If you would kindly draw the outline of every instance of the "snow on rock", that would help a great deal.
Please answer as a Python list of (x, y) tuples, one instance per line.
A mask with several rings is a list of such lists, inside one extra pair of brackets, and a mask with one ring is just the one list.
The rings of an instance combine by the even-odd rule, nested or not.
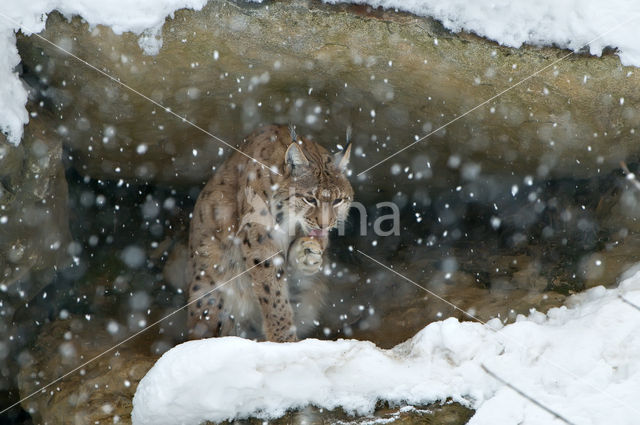
[[(3, 0), (0, 4), (0, 131), (6, 134), (9, 141), (17, 146), (22, 138), (24, 124), (28, 123), (28, 115), (26, 110), (27, 92), (20, 81), (15, 69), (20, 60), (15, 43), (15, 32), (19, 30), (26, 34), (39, 33), (44, 29), (47, 14), (55, 10), (70, 18), (75, 15), (79, 15), (91, 25), (109, 25), (115, 33), (129, 31), (142, 35), (139, 44), (147, 54), (156, 54), (161, 44), (159, 33), (166, 17), (171, 15), (176, 9), (189, 8), (200, 10), (208, 0), (138, 0), (134, 2), (123, 0), (98, 1), (94, 0), (33, 0), (29, 1)], [(73, 50), (72, 45), (63, 47)], [(59, 40), (51, 41), (60, 43)]]
[[(640, 46), (636, 41), (639, 35), (640, 3), (635, 0), (536, 0), (352, 0), (352, 2), (406, 11), (440, 20), (451, 31), (470, 31), (508, 46), (519, 47), (524, 43), (539, 45), (553, 45), (578, 50), (587, 43), (592, 54), (599, 55), (606, 46), (616, 48), (623, 64), (640, 66)], [(139, 45), (148, 54), (156, 54), (161, 47), (160, 30), (165, 18), (179, 8), (201, 9), (207, 0), (142, 0), (133, 2), (126, 0), (34, 0), (30, 1), (4, 0), (0, 2), (0, 128), (12, 143), (18, 144), (28, 117), (25, 107), (27, 95), (15, 71), (19, 58), (15, 45), (15, 30), (21, 30), (26, 34), (43, 31), (47, 14), (55, 9), (67, 16), (80, 15), (91, 25), (108, 25), (117, 33), (128, 31), (140, 34)], [(328, 3), (339, 3), (343, 0), (322, 0)]]
[[(507, 46), (518, 48), (524, 43), (547, 46), (553, 45), (578, 51), (589, 42), (589, 53), (599, 56), (605, 47), (611, 47), (616, 49), (623, 65), (640, 66), (640, 47), (637, 42), (640, 32), (640, 2), (633, 0), (535, 0), (368, 0), (351, 0), (352, 3), (366, 4), (387, 9), (395, 9), (434, 18), (442, 22), (445, 27), (454, 32), (464, 31), (472, 32)], [(327, 3), (341, 3), (343, 0), (322, 0)]]
[(27, 100), (27, 92), (17, 75), (13, 71), (20, 61), (15, 42), (15, 35), (12, 29), (0, 22), (0, 130), (7, 135), (10, 142), (17, 145), (22, 137), (23, 127), (28, 121), (28, 114), (25, 107)]
[(205, 420), (220, 421), (246, 417), (275, 418), (292, 409), (310, 404), (327, 409), (341, 407), (350, 412), (361, 414), (371, 412), (379, 399), (397, 403), (424, 404), (451, 399), (477, 410), (469, 424), (548, 424), (554, 420), (551, 415), (482, 371), (482, 364), (500, 377), (576, 424), (635, 424), (640, 411), (637, 402), (640, 392), (640, 312), (621, 298), (640, 306), (640, 272), (610, 290), (598, 287), (570, 298), (568, 306), (550, 310), (546, 315), (533, 310), (529, 316), (519, 316), (515, 323), (504, 326), (496, 319), (485, 325), (448, 319), (430, 324), (408, 341), (389, 350), (383, 350), (368, 342), (349, 340), (329, 341), (309, 340), (284, 344), (257, 342), (232, 337), (186, 342), (165, 353), (140, 382), (133, 401), (132, 424), (197, 424)]

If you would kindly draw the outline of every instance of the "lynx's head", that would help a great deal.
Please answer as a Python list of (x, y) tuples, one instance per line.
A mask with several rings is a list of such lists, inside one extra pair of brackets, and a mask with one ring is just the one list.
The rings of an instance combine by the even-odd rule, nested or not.
[(328, 232), (346, 220), (351, 203), (353, 199), (354, 192), (345, 174), (350, 156), (351, 146), (348, 142), (345, 148), (340, 152), (333, 154), (314, 142), (304, 139), (297, 139), (292, 130), (292, 141), (285, 153), (285, 168), (286, 194), (288, 206), (288, 221), (290, 225), (299, 225), (304, 233), (311, 236), (321, 237), (326, 236)]

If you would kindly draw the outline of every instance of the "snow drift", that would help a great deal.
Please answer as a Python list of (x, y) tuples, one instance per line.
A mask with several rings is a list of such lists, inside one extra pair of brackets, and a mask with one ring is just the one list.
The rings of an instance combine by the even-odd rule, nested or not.
[(640, 305), (640, 276), (639, 272), (615, 289), (596, 288), (570, 298), (568, 307), (554, 308), (546, 314), (532, 311), (529, 316), (519, 316), (515, 323), (504, 326), (496, 319), (484, 325), (450, 319), (430, 324), (408, 341), (389, 350), (383, 350), (368, 342), (348, 340), (330, 341), (307, 340), (290, 344), (260, 343), (232, 337), (186, 342), (165, 353), (139, 384), (133, 401), (132, 424), (197, 424), (205, 420), (218, 421), (249, 417), (276, 418), (290, 409), (311, 405), (329, 409), (340, 407), (357, 414), (370, 413), (379, 399), (395, 403), (424, 404), (452, 399), (476, 410), (470, 424), (548, 424), (554, 419), (551, 415), (484, 372), (482, 365), (541, 403), (576, 424), (637, 424), (640, 389), (640, 311), (623, 300)]

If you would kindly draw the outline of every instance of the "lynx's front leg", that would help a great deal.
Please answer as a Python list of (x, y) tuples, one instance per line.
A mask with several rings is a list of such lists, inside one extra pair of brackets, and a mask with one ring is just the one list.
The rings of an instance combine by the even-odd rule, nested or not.
[(247, 225), (243, 233), (242, 249), (252, 282), (252, 288), (258, 300), (262, 312), (263, 326), (267, 340), (277, 342), (296, 341), (297, 337), (295, 327), (293, 323), (293, 311), (289, 299), (289, 293), (284, 268), (283, 253), (271, 258), (279, 249), (273, 242), (266, 228), (261, 225)]
[(288, 253), (288, 257), (290, 266), (300, 271), (306, 275), (313, 275), (322, 269), (323, 254), (327, 244), (326, 239), (307, 236), (299, 238), (292, 243)]

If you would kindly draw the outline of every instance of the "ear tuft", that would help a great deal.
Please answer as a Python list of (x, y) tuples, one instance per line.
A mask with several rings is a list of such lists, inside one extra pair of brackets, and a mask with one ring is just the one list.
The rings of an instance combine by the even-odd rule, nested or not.
[(351, 145), (348, 145), (347, 147), (340, 152), (334, 154), (334, 163), (341, 171), (345, 171), (349, 163), (350, 154), (351, 150)]
[(288, 128), (292, 142), (297, 142), (297, 136), (295, 128), (296, 127), (292, 124), (294, 123), (290, 123)]
[(307, 166), (309, 162), (303, 152), (299, 144), (294, 142), (289, 145), (285, 154), (285, 160), (286, 164), (293, 168)]
[(341, 171), (345, 171), (349, 163), (351, 148), (352, 144), (351, 143), (351, 126), (348, 126), (346, 134), (346, 141), (345, 148), (340, 152), (334, 154), (334, 163)]

